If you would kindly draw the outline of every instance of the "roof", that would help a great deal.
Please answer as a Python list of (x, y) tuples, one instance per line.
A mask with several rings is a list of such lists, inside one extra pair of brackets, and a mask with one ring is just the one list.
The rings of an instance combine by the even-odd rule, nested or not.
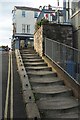
[(16, 6), (14, 7), (21, 10), (25, 10), (36, 11), (41, 11), (37, 8), (28, 7), (22, 6)]

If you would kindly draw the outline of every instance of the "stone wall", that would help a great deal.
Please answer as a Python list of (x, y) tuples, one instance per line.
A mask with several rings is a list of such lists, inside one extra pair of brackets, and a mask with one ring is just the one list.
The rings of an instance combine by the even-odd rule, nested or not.
[(43, 53), (43, 26), (41, 26), (34, 34), (34, 48), (36, 51), (37, 52), (38, 52), (41, 57)]
[(67, 25), (55, 24), (50, 24), (48, 25), (49, 24), (43, 26), (43, 35), (46, 36), (46, 37), (57, 41), (68, 45), (71, 46), (73, 46), (73, 37), (72, 30), (73, 32), (72, 27), (71, 25)]
[(54, 40), (68, 45), (71, 46), (73, 46), (73, 33), (72, 35), (73, 31), (72, 33), (73, 30), (71, 25), (67, 25), (55, 24), (47, 24), (46, 26), (46, 24), (42, 26), (34, 33), (34, 48), (40, 55), (41, 57), (43, 55), (44, 45), (43, 46), (44, 42), (44, 37), (46, 37)]

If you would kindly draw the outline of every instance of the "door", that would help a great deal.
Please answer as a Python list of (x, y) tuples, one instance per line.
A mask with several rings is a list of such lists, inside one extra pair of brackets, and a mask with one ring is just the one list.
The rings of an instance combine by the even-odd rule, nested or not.
[(20, 40), (20, 48), (24, 48), (25, 46), (24, 40)]

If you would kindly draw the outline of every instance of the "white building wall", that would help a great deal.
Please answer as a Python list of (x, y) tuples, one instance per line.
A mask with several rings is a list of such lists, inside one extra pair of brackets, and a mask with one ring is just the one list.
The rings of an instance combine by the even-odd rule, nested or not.
[[(36, 18), (34, 18), (34, 13), (36, 12), (32, 11), (27, 11), (26, 9), (25, 13), (25, 17), (22, 16), (22, 10), (18, 10), (17, 8), (16, 13), (15, 19), (16, 25), (16, 33), (22, 33), (22, 24), (29, 25), (30, 25), (30, 34), (34, 34), (34, 30), (35, 26)], [(25, 33), (27, 33), (27, 26), (26, 29)]]

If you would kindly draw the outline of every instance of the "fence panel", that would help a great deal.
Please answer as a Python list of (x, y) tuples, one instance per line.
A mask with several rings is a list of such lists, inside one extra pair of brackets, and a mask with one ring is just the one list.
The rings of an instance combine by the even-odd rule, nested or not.
[(44, 54), (48, 57), (53, 61), (54, 61), (62, 68), (72, 77), (79, 83), (80, 83), (80, 51), (77, 49), (71, 47), (62, 43), (60, 43), (54, 40), (48, 39), (50, 38), (45, 38), (45, 47)]

